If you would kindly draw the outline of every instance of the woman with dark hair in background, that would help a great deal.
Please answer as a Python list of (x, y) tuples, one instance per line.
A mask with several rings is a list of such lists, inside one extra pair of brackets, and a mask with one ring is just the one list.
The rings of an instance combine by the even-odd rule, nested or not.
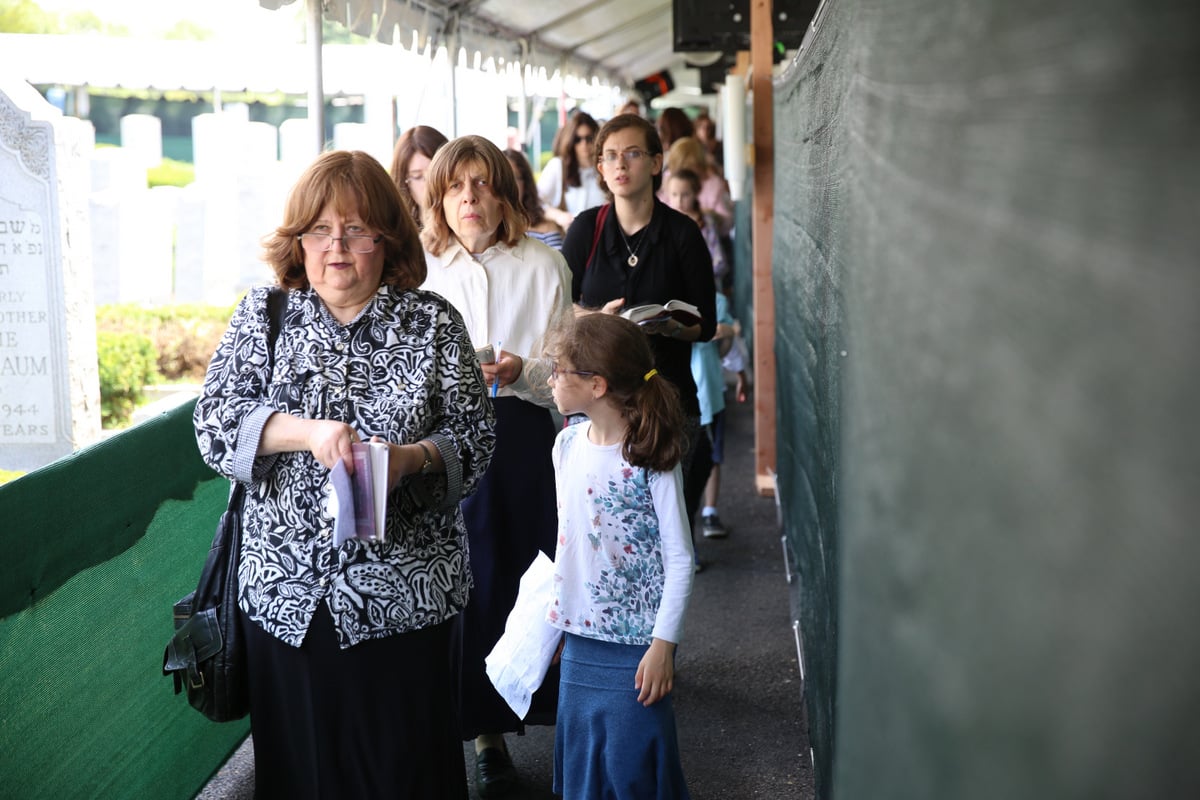
[(556, 148), (554, 157), (547, 162), (538, 180), (538, 191), (547, 215), (565, 230), (579, 213), (604, 202), (604, 192), (599, 186), (595, 163), (595, 137), (599, 127), (595, 119), (585, 112), (577, 110), (568, 120), (555, 139)]
[(675, 107), (669, 107), (662, 110), (656, 122), (657, 131), (664, 152), (668, 151), (675, 140), (687, 136), (692, 136), (694, 132), (694, 124), (682, 109)]
[(706, 112), (697, 116), (694, 122), (694, 135), (704, 147), (711, 167), (723, 176), (723, 143), (717, 137), (715, 120)]
[(398, 138), (394, 151), (390, 174), (398, 189), (406, 207), (419, 228), (422, 227), (422, 209), (425, 203), (426, 172), (435, 152), (449, 140), (438, 130), (429, 126), (419, 125), (408, 129)]
[(525, 212), (528, 222), (527, 235), (540, 241), (557, 250), (561, 250), (564, 234), (563, 228), (547, 217), (539, 196), (532, 169), (525, 155), (520, 150), (508, 149), (505, 154), (513, 168), (519, 189), (520, 206)]

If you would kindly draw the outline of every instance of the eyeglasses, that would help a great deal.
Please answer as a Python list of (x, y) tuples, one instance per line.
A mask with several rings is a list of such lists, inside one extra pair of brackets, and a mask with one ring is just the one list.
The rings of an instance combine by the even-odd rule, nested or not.
[(560, 369), (557, 362), (551, 362), (551, 379), (556, 380), (561, 376), (565, 374), (570, 374), (589, 377), (595, 376), (599, 373), (592, 371), (572, 370)]
[(600, 159), (603, 163), (610, 164), (615, 164), (618, 160), (623, 160), (627, 166), (637, 162), (643, 158), (651, 156), (651, 154), (644, 150), (632, 149), (619, 153), (612, 151), (606, 151), (601, 155)]
[(574, 143), (577, 144), (584, 142), (590, 144), (594, 143), (595, 139), (595, 134), (581, 135), (578, 134), (574, 136)]
[(344, 250), (354, 253), (362, 254), (374, 252), (375, 246), (384, 238), (381, 234), (375, 236), (356, 234), (350, 234), (336, 237), (326, 233), (304, 233), (297, 236), (305, 249), (311, 252), (326, 252), (331, 250), (334, 241), (341, 241)]
[(404, 182), (406, 185), (414, 183), (425, 183), (425, 178), (424, 173), (410, 173), (406, 178)]

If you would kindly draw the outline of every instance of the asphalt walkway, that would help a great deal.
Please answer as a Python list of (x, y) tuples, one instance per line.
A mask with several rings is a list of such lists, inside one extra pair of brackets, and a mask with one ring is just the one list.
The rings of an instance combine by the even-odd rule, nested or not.
[[(813, 800), (813, 777), (795, 643), (790, 621), (788, 592), (774, 500), (759, 496), (755, 490), (752, 403), (729, 408), (720, 513), (731, 534), (723, 540), (697, 539), (697, 553), (707, 566), (696, 578), (682, 643), (678, 651), (675, 703), (684, 771), (693, 800), (739, 800), (758, 798)], [(552, 800), (553, 727), (531, 727), (525, 736), (508, 736), (509, 748), (524, 784), (518, 800)], [(247, 741), (199, 796), (200, 800), (250, 800), (253, 796), (251, 741)], [(473, 763), (472, 745), (464, 747), (470, 774)], [(478, 800), (472, 785), (471, 799)]]

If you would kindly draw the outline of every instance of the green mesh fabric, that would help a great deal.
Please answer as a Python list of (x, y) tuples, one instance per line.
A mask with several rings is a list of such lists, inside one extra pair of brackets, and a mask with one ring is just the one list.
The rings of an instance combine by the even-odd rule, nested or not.
[(198, 456), (191, 417), (194, 403), (188, 403), (0, 487), (0, 553), (0, 618), (42, 599), (78, 571), (123, 552), (142, 535), (162, 498), (189, 498), (196, 483), (214, 475)]
[(1200, 796), (1200, 739), (1193, 712), (1200, 707), (1196, 510), (1200, 473), (1195, 421), (1200, 382), (1195, 343), (1200, 340), (1199, 105), (1196, 100), (1200, 5), (1170, 1), (1070, 0), (1058, 3), (829, 0), (820, 29), (775, 86), (775, 293), (779, 476), (785, 531), (798, 575), (793, 606), (805, 633), (806, 697), (820, 798), (1103, 798)]
[(0, 621), (0, 795), (16, 798), (192, 798), (248, 733), (248, 720), (220, 725), (207, 721), (180, 696), (174, 696), (172, 679), (161, 675), (163, 649), (173, 630), (171, 604), (195, 585), (219, 515), (226, 503), (228, 480), (211, 479), (199, 485), (191, 501), (168, 500), (159, 507), (142, 538), (120, 555), (80, 572), (31, 607)]

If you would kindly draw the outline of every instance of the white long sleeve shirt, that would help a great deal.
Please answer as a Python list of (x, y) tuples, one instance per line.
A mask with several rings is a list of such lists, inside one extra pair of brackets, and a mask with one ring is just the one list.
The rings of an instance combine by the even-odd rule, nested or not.
[(578, 635), (616, 643), (649, 645), (653, 637), (678, 644), (693, 580), (693, 554), (682, 490), (680, 466), (667, 473), (632, 467), (621, 455), (621, 445), (595, 445), (588, 440), (590, 422), (567, 427), (558, 434), (552, 453), (557, 487), (558, 534), (553, 592), (546, 619), (553, 626)]
[[(575, 217), (585, 209), (603, 204), (607, 199), (599, 184), (597, 171), (591, 167), (584, 167), (580, 173), (581, 187), (565, 187), (565, 210)], [(558, 209), (563, 198), (564, 172), (561, 158), (555, 157), (548, 161), (539, 176), (537, 184), (539, 196), (544, 206)]]
[(553, 407), (553, 400), (546, 380), (550, 370), (549, 363), (541, 358), (545, 333), (561, 314), (571, 314), (571, 274), (561, 253), (530, 237), (523, 237), (514, 247), (499, 242), (480, 254), (472, 255), (455, 240), (440, 257), (426, 251), (427, 277), (421, 288), (438, 293), (448, 300), (462, 315), (473, 346), (477, 349), (500, 342), (503, 351), (521, 356), (524, 361), (521, 379), (499, 390), (499, 396), (514, 395), (546, 407)]

